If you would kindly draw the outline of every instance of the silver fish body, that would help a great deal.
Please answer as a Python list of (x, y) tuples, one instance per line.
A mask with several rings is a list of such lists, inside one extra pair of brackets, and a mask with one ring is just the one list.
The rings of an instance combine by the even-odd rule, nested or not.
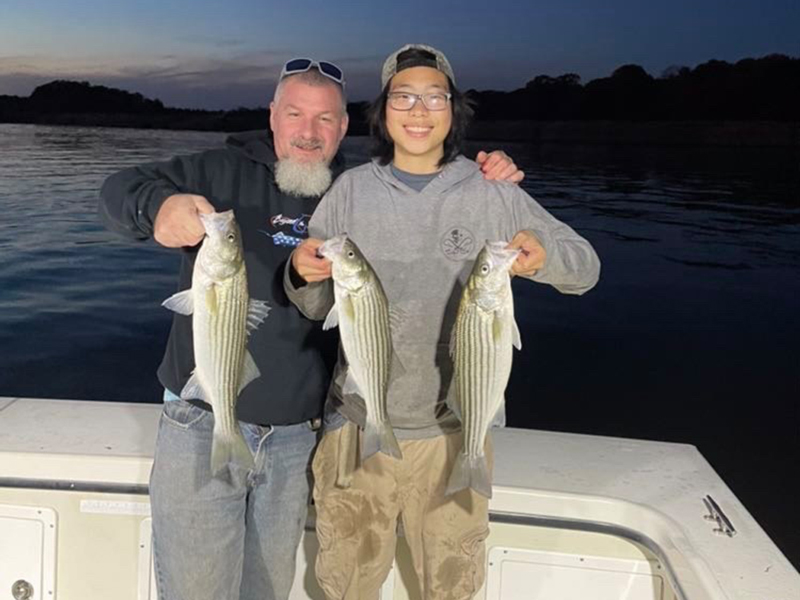
[(266, 318), (269, 308), (266, 303), (249, 298), (247, 279), (240, 232), (231, 210), (200, 216), (207, 234), (197, 254), (192, 277), (192, 287), (168, 298), (162, 305), (179, 313), (192, 316), (195, 369), (179, 396), (184, 399), (200, 399), (211, 405), (214, 415), (214, 428), (210, 466), (213, 474), (218, 475), (228, 464), (236, 464), (246, 469), (254, 467), (254, 460), (241, 432), (236, 415), (236, 402), (242, 388), (261, 375), (247, 348), (247, 336)]
[(326, 241), (319, 249), (320, 254), (331, 260), (335, 302), (323, 326), (326, 330), (338, 325), (342, 345), (348, 364), (348, 370), (342, 393), (346, 395), (354, 393), (363, 398), (366, 408), (366, 420), (361, 445), (361, 455), (362, 461), (379, 451), (397, 458), (403, 457), (388, 418), (386, 402), (392, 356), (388, 301), (377, 275), (354, 242), (342, 234)]
[(491, 479), (484, 449), (487, 432), (494, 418), (504, 403), (504, 394), (511, 371), (513, 347), (521, 348), (519, 332), (515, 322), (510, 268), (520, 251), (506, 249), (506, 242), (494, 242), (486, 244), (479, 254), (462, 294), (451, 340), (451, 349), (454, 370), (453, 381), (456, 387), (455, 404), (451, 407), (462, 421), (463, 447), (454, 464), (446, 491), (447, 495), (469, 487), (486, 497), (492, 497)]

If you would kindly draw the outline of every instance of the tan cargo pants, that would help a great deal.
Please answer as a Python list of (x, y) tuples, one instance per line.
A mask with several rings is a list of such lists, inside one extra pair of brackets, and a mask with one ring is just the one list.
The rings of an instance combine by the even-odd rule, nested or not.
[[(485, 577), (485, 540), (488, 534), (488, 500), (468, 488), (446, 498), (444, 492), (453, 462), (461, 447), (462, 434), (442, 435), (431, 439), (399, 441), (404, 459), (398, 460), (379, 452), (360, 464), (355, 459), (358, 427), (350, 423), (324, 435), (313, 461), (315, 483), (314, 496), (317, 514), (317, 532), (320, 548), (316, 564), (316, 577), (329, 600), (372, 600), (378, 598), (380, 588), (390, 571), (395, 553), (397, 522), (399, 516), (424, 600), (463, 600), (471, 598), (480, 589)], [(487, 455), (491, 469), (493, 457), (491, 443), (487, 438)]]

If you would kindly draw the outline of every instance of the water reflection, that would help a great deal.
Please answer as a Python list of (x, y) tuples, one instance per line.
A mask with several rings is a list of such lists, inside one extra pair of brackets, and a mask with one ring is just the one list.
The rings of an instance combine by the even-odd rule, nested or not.
[[(523, 186), (547, 208), (587, 236), (599, 248), (603, 261), (603, 277), (597, 291), (577, 303), (529, 286), (517, 286), (523, 309), (527, 298), (535, 298), (538, 313), (563, 324), (594, 317), (599, 309), (625, 314), (626, 330), (649, 330), (652, 321), (643, 314), (637, 322), (636, 298), (652, 307), (654, 290), (670, 309), (681, 305), (687, 297), (716, 290), (719, 295), (703, 306), (705, 316), (744, 297), (760, 294), (775, 284), (785, 287), (779, 298), (790, 322), (797, 323), (789, 306), (799, 287), (793, 276), (800, 262), (800, 211), (798, 207), (798, 163), (796, 155), (782, 151), (709, 148), (531, 147), (519, 144), (501, 145), (527, 173)], [(97, 192), (104, 178), (121, 167), (200, 150), (221, 143), (225, 136), (219, 133), (149, 131), (0, 125), (4, 147), (15, 149), (0, 155), (0, 201), (5, 215), (0, 224), (0, 250), (5, 258), (0, 266), (0, 324), (27, 323), (28, 330), (19, 337), (10, 337), (8, 326), (0, 328), (2, 341), (15, 348), (11, 362), (18, 366), (49, 351), (40, 337), (82, 340), (86, 345), (107, 343), (123, 323), (149, 319), (160, 332), (168, 321), (158, 303), (174, 289), (176, 255), (153, 244), (132, 244), (106, 231), (95, 217)], [(348, 139), (343, 146), (352, 165), (366, 159), (368, 150), (362, 139)], [(70, 319), (43, 327), (42, 315), (72, 315)], [(46, 390), (49, 395), (84, 396), (79, 388)], [(121, 399), (141, 398), (147, 394), (137, 390), (115, 391)], [(91, 326), (79, 330), (74, 324), (79, 317), (94, 319)], [(692, 329), (684, 314), (672, 324), (679, 329)], [(26, 384), (15, 378), (15, 393), (26, 393)], [(520, 320), (533, 323), (537, 320), (521, 310)]]
[[(581, 298), (564, 297), (551, 289), (517, 280), (514, 285), (524, 350), (516, 354), (508, 395), (508, 421), (514, 426), (684, 441), (698, 445), (783, 547), (800, 549), (800, 517), (793, 517), (779, 472), (798, 457), (798, 356), (800, 276), (800, 171), (797, 153), (764, 149), (575, 147), (480, 144), (505, 149), (527, 173), (524, 188), (554, 214), (591, 239), (604, 263), (598, 288)], [(0, 395), (158, 401), (160, 391), (155, 376), (171, 317), (159, 303), (175, 291), (178, 254), (149, 243), (130, 243), (105, 230), (96, 217), (96, 197), (104, 177), (120, 168), (219, 145), (225, 134), (0, 125), (0, 210), (0, 350)], [(352, 165), (367, 159), (364, 139), (348, 139), (343, 146)], [(768, 526), (776, 514), (784, 525), (794, 518), (795, 527)], [(760, 459), (771, 459), (774, 473), (764, 470)], [(765, 503), (764, 490), (777, 493)]]

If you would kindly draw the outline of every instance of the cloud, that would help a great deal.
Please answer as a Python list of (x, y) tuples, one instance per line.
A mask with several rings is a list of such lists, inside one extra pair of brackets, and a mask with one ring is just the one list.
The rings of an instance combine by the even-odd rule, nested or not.
[[(39, 85), (57, 79), (87, 81), (140, 93), (150, 98), (158, 98), (167, 106), (216, 109), (265, 106), (271, 98), (286, 52), (260, 51), (220, 57), (166, 54), (128, 58), (63, 58), (34, 55), (24, 55), (0, 57), (0, 93), (27, 96)], [(349, 57), (335, 61), (345, 70), (348, 83), (348, 95), (351, 100), (370, 99), (379, 92), (377, 75), (381, 59), (374, 57)]]
[(232, 38), (221, 38), (213, 36), (207, 36), (193, 35), (191, 36), (182, 36), (177, 38), (176, 41), (187, 44), (200, 46), (204, 48), (234, 48), (244, 46), (244, 42), (242, 39)]

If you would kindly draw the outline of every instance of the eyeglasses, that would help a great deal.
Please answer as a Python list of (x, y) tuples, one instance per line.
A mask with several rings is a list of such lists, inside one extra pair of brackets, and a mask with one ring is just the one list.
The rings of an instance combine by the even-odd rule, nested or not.
[(281, 81), (286, 76), (305, 72), (312, 68), (316, 68), (320, 73), (344, 87), (345, 84), (343, 71), (339, 67), (332, 63), (325, 61), (318, 61), (306, 58), (295, 58), (287, 62), (282, 69), (280, 76)]
[(427, 110), (432, 111), (440, 111), (446, 109), (449, 101), (452, 97), (452, 93), (445, 93), (441, 92), (424, 94), (416, 94), (405, 92), (388, 92), (388, 98), (389, 104), (394, 110), (405, 111), (411, 110), (420, 99)]

